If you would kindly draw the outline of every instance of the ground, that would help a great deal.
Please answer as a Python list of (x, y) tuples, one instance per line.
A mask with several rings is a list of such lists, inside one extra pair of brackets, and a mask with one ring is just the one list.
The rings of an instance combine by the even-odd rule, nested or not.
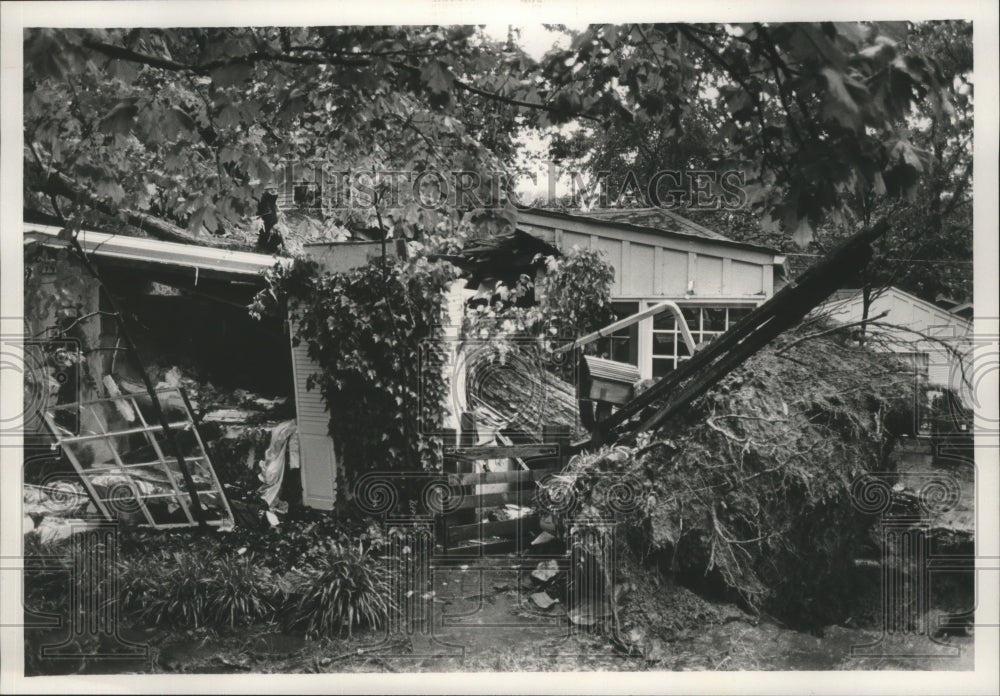
[[(629, 551), (618, 564), (620, 641), (568, 621), (558, 577), (548, 587), (531, 576), (537, 562), (510, 555), (491, 558), (476, 564), (435, 565), (425, 605), (431, 620), (413, 623), (411, 632), (366, 631), (336, 639), (308, 640), (300, 633), (290, 633), (275, 625), (256, 625), (225, 632), (123, 624), (119, 634), (126, 640), (149, 647), (149, 658), (125, 660), (50, 659), (29, 666), (28, 673), (269, 673), (362, 672), (662, 670), (669, 671), (734, 670), (923, 670), (973, 670), (974, 636), (961, 628), (946, 636), (933, 622), (945, 612), (968, 612), (972, 589), (967, 572), (937, 574), (930, 580), (934, 608), (926, 625), (934, 640), (915, 632), (881, 638), (882, 582), (878, 565), (869, 566), (867, 589), (857, 597), (853, 613), (844, 623), (809, 632), (796, 631), (767, 616), (756, 616), (722, 599), (709, 600), (663, 574), (639, 567)], [(929, 480), (944, 478), (954, 482), (954, 493), (942, 513), (928, 518), (936, 552), (970, 553), (975, 516), (975, 473), (971, 463), (933, 460), (927, 447), (913, 442), (900, 447), (897, 494), (916, 497)], [(26, 630), (28, 645), (63, 643), (68, 629)], [(531, 596), (543, 589), (558, 601), (543, 610)]]
[[(878, 643), (880, 631), (834, 626), (817, 635), (791, 630), (765, 618), (752, 617), (730, 604), (708, 602), (681, 586), (663, 586), (663, 594), (672, 598), (659, 615), (650, 617), (662, 638), (657, 638), (645, 654), (628, 655), (600, 635), (568, 623), (560, 602), (542, 612), (530, 597), (538, 588), (527, 570), (510, 569), (502, 558), (486, 570), (448, 566), (434, 573), (433, 623), (414, 626), (414, 632), (387, 638), (385, 632), (367, 631), (344, 639), (311, 641), (273, 626), (258, 626), (219, 634), (204, 630), (164, 631), (162, 627), (133, 627), (121, 631), (124, 638), (151, 646), (148, 660), (100, 661), (84, 665), (78, 660), (50, 662), (48, 668), (59, 673), (272, 673), (498, 671), (734, 670), (973, 669), (974, 639), (969, 636), (941, 637), (937, 643), (917, 635), (901, 636), (865, 652), (867, 656), (852, 657), (852, 648)], [(60, 632), (52, 631), (47, 636), (53, 643)]]

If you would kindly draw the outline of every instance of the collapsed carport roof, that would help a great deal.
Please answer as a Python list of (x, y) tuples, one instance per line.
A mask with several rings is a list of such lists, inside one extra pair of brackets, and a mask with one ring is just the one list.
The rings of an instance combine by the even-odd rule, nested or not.
[[(81, 230), (77, 239), (84, 252), (106, 262), (127, 265), (133, 267), (152, 267), (164, 270), (191, 269), (194, 279), (210, 278), (262, 285), (264, 280), (262, 272), (275, 264), (279, 257), (272, 255), (199, 246), (89, 230)], [(24, 223), (24, 245), (36, 243), (51, 247), (68, 247), (68, 241), (60, 236), (61, 227), (29, 223)]]

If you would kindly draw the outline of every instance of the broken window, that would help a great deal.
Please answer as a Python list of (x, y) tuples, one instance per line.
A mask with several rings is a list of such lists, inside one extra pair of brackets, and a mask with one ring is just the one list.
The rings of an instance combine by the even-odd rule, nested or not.
[[(182, 388), (159, 389), (155, 394), (167, 418), (173, 442), (169, 441), (159, 423), (153, 417), (150, 397), (146, 392), (126, 394), (80, 403), (62, 404), (51, 407), (45, 413), (46, 425), (76, 470), (100, 514), (107, 520), (117, 520), (160, 529), (186, 527), (199, 524), (193, 496), (201, 506), (206, 524), (217, 527), (232, 526), (233, 518), (228, 502), (213, 468), (193, 418), (189, 402)], [(76, 414), (78, 426), (70, 430), (63, 415), (68, 412)], [(190, 481), (186, 480), (185, 467), (190, 474)], [(179, 462), (174, 446), (180, 451)]]

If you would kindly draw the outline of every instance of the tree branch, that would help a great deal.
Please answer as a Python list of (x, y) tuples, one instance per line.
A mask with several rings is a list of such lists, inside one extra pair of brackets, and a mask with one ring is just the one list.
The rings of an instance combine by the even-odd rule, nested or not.
[(148, 214), (128, 209), (119, 209), (94, 195), (63, 174), (53, 171), (47, 176), (42, 184), (29, 185), (33, 190), (50, 195), (57, 195), (84, 204), (98, 212), (112, 217), (123, 218), (128, 224), (133, 226), (155, 238), (167, 241), (218, 248), (247, 250), (249, 246), (243, 243), (217, 240), (209, 236), (202, 237), (192, 235), (182, 228), (166, 221)]
[(776, 355), (781, 356), (792, 348), (806, 341), (818, 338), (845, 330), (851, 328), (868, 324), (876, 321), (888, 315), (888, 309), (875, 316), (853, 322), (838, 325), (828, 329), (810, 334), (795, 340), (777, 351)]
[[(242, 56), (233, 57), (199, 64), (190, 64), (139, 52), (113, 44), (86, 38), (82, 43), (84, 47), (112, 58), (129, 61), (176, 72), (192, 72), (198, 74), (206, 74), (213, 70), (227, 65), (250, 64), (265, 61), (272, 61), (303, 65), (318, 65), (333, 64), (367, 68), (372, 62), (367, 59), (350, 59), (326, 52), (319, 57), (294, 56), (266, 51), (259, 51)], [(453, 84), (457, 88), (491, 100), (515, 106), (553, 112), (560, 110), (547, 104), (522, 100), (504, 96), (475, 86), (463, 81), (453, 75)], [(397, 68), (416, 71), (418, 67), (391, 60), (389, 64)], [(580, 112), (572, 115), (602, 124), (597, 117)], [(302, 51), (304, 46), (295, 48)]]

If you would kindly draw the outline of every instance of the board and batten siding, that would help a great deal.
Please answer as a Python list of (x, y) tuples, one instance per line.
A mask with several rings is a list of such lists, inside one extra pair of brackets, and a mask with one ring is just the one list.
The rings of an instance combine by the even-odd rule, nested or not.
[(715, 240), (658, 234), (654, 229), (649, 232), (619, 228), (596, 221), (554, 220), (522, 212), (518, 227), (565, 252), (575, 247), (598, 250), (615, 270), (612, 299), (704, 299), (769, 298), (773, 293), (774, 254), (765, 251), (724, 245)]

